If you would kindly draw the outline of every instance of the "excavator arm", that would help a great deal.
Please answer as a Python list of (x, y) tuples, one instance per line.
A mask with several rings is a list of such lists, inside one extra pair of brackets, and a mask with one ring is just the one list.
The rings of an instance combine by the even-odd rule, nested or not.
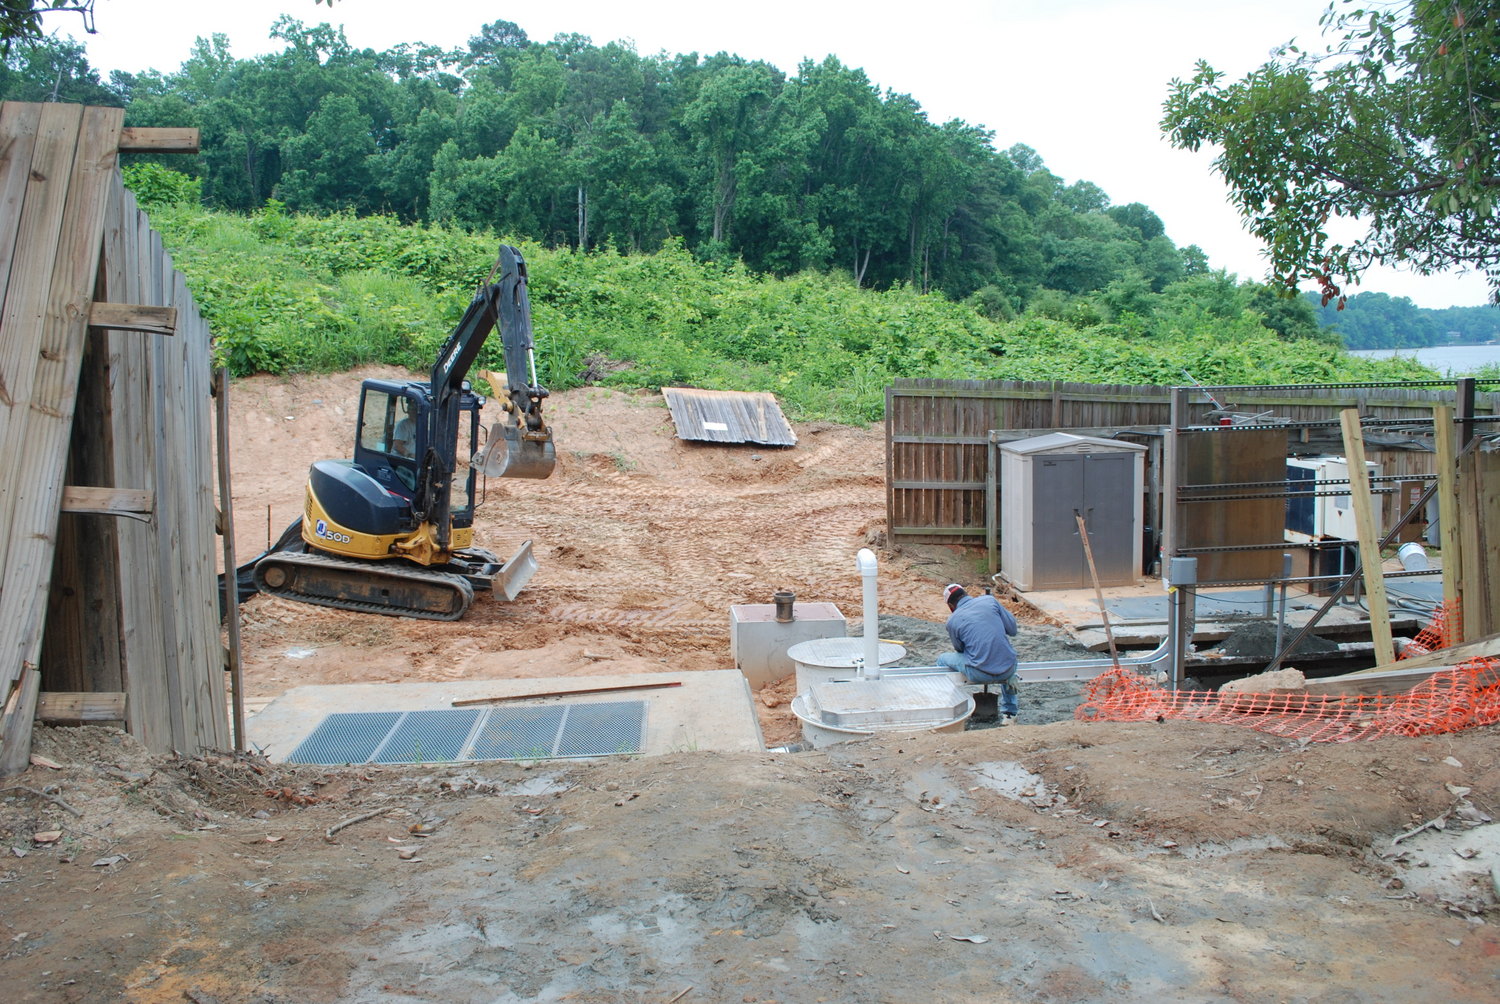
[(551, 430), (542, 416), (542, 402), (550, 392), (537, 383), (526, 265), (517, 249), (502, 244), (497, 264), (501, 279), (487, 289), (495, 291), (491, 302), (498, 315), (506, 364), (505, 387), (498, 386), (492, 374), (490, 379), (505, 415), (492, 426), (486, 444), (473, 459), (477, 469), (487, 477), (548, 478), (556, 463)]
[(412, 503), (415, 516), (434, 527), (437, 546), (446, 549), (449, 544), (449, 516), (456, 458), (451, 454), (460, 428), (460, 403), (466, 379), (483, 346), (498, 324), (501, 329), (508, 385), (498, 403), (508, 415), (492, 428), (488, 443), (473, 460), (485, 476), (546, 478), (556, 464), (551, 432), (542, 417), (541, 402), (549, 392), (537, 384), (525, 261), (517, 249), (503, 244), (490, 279), (477, 292), (457, 326), (440, 349), (431, 373), (432, 404), (428, 416), (427, 450), (421, 462), (417, 489)]

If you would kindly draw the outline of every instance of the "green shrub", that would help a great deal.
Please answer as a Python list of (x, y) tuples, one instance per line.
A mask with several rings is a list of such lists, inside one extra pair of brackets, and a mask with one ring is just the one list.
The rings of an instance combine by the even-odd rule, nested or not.
[[(675, 241), (654, 254), (582, 253), (521, 242), (528, 269), (539, 378), (558, 391), (590, 380), (623, 389), (686, 385), (716, 389), (776, 392), (790, 417), (864, 423), (882, 417), (885, 387), (895, 378), (1001, 379), (1175, 385), (1188, 373), (1203, 383), (1287, 383), (1425, 378), (1435, 374), (1411, 361), (1353, 358), (1327, 342), (1279, 339), (1253, 310), (1213, 306), (1189, 289), (1162, 296), (1147, 313), (1103, 311), (1087, 300), (1041, 291), (1023, 316), (1010, 320), (999, 290), (961, 304), (901, 287), (879, 292), (860, 288), (845, 274), (804, 273), (777, 280), (751, 273), (736, 262), (700, 260)], [(155, 204), (150, 212), (216, 336), (218, 355), (233, 373), (334, 371), (377, 361), (424, 371), (494, 264), (501, 236), (438, 226), (404, 226), (392, 217), (308, 216), (288, 212), (274, 201), (250, 217), (206, 211), (187, 199)], [(500, 339), (489, 339), (475, 369), (504, 369)]]

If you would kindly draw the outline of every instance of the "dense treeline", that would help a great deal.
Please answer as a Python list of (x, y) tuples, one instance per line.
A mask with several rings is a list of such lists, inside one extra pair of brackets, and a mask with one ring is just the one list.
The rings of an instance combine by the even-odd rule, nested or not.
[(1320, 305), (1317, 295), (1307, 294), (1321, 324), (1336, 332), (1348, 349), (1412, 348), (1443, 345), (1500, 343), (1500, 312), (1491, 306), (1459, 307), (1432, 309), (1418, 307), (1408, 298), (1373, 292), (1354, 294), (1339, 310), (1335, 303)]
[(131, 126), (193, 126), (201, 129), (202, 153), (169, 164), (201, 179), (203, 200), (212, 208), (252, 212), (274, 198), (296, 212), (390, 213), (401, 220), (491, 229), (558, 247), (654, 251), (677, 239), (702, 260), (740, 260), (754, 270), (779, 275), (838, 268), (866, 287), (887, 288), (897, 283), (962, 299), (979, 292), (991, 311), (1012, 315), (1043, 288), (1078, 296), (1127, 280), (1154, 291), (1208, 268), (1200, 249), (1175, 247), (1156, 214), (1140, 203), (1116, 206), (1090, 181), (1063, 182), (1030, 147), (994, 150), (991, 131), (960, 121), (933, 124), (913, 97), (884, 90), (834, 57), (802, 64), (795, 75), (727, 53), (643, 56), (618, 43), (598, 46), (579, 34), (536, 43), (510, 21), (485, 24), (461, 52), (413, 43), (382, 52), (351, 47), (339, 29), (280, 18), (271, 31), (284, 50), (252, 59), (234, 59), (223, 36), (203, 39), (175, 72), (118, 73), (102, 82), (75, 43), (58, 38), (16, 47), (6, 60), (0, 94), (124, 105)]

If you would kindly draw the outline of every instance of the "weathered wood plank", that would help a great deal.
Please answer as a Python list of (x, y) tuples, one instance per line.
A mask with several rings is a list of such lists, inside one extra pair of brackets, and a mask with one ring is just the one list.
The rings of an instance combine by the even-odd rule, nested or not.
[(36, 720), (47, 722), (107, 721), (123, 720), (126, 716), (127, 696), (126, 692), (75, 692), (41, 691), (37, 702), (35, 716)]
[[(120, 635), (123, 654), (128, 730), (148, 748), (162, 753), (174, 748), (167, 693), (164, 614), (159, 582), (158, 536), (165, 531), (156, 522), (119, 521), (120, 581)], [(160, 499), (157, 481), (159, 439), (150, 402), (155, 391), (150, 358), (165, 340), (143, 339), (132, 333), (112, 332), (108, 334), (113, 382), (115, 483), (142, 488)], [(149, 245), (141, 246), (146, 224), (133, 196), (122, 188), (109, 234), (109, 299), (119, 302), (144, 303), (149, 285), (141, 275), (147, 268)]]
[(1393, 662), (1395, 658), (1388, 599), (1384, 580), (1379, 542), (1382, 534), (1375, 515), (1366, 462), (1359, 413), (1353, 408), (1341, 412), (1345, 454), (1348, 461), (1351, 503), (1354, 512), (1375, 656), (1379, 662)]
[(60, 508), (62, 512), (128, 516), (151, 516), (155, 507), (154, 497), (151, 492), (136, 489), (77, 486), (64, 486)]
[(9, 776), (25, 770), (29, 764), (32, 728), (36, 704), (40, 690), (40, 675), (35, 666), (27, 665), (4, 703), (0, 721), (0, 777)]
[[(1434, 438), (1437, 472), (1437, 497), (1439, 513), (1439, 531), (1441, 535), (1443, 599), (1446, 608), (1461, 616), (1462, 606), (1461, 596), (1463, 557), (1459, 543), (1460, 526), (1457, 511), (1457, 467), (1453, 415), (1453, 409), (1445, 405), (1438, 405), (1433, 408)], [(1459, 641), (1472, 636), (1469, 631), (1461, 629)]]
[(200, 132), (197, 128), (177, 127), (128, 127), (121, 130), (118, 149), (122, 153), (198, 153), (200, 148)]
[[(37, 127), (16, 242), (14, 266), (7, 288), (5, 308), (0, 317), (0, 455), (15, 459), (11, 487), (18, 488), (28, 450), (32, 398), (40, 356), (44, 349), (44, 320), (61, 235), (72, 159), (77, 145), (82, 109), (75, 106), (46, 105)], [(9, 549), (18, 531), (13, 524), (21, 498), (17, 491), (0, 492), (0, 577), (2, 583), (12, 574), (27, 573), (8, 562)], [(0, 649), (0, 689), (16, 678), (7, 646)], [(0, 625), (0, 632), (8, 631), (11, 625)]]
[(0, 108), (0, 316), (3, 316), (4, 291), (8, 288), (16, 243), (20, 226), (24, 199), (28, 184), (33, 149), (42, 105), (27, 103), (5, 102)]
[(1435, 674), (1452, 668), (1452, 664), (1442, 664), (1433, 667), (1396, 669), (1339, 676), (1307, 681), (1305, 687), (1306, 693), (1323, 696), (1344, 695), (1391, 695), (1409, 692), (1412, 688), (1428, 680)]
[(175, 334), (177, 323), (177, 311), (175, 307), (166, 307), (96, 302), (91, 305), (88, 324), (91, 328), (139, 331), (169, 336)]
[(232, 740), (228, 722), (224, 648), (221, 640), (215, 557), (218, 511), (214, 504), (214, 441), (212, 432), (213, 370), (210, 331), (196, 308), (181, 273), (172, 269), (169, 257), (165, 262), (171, 276), (173, 301), (183, 306), (184, 393), (181, 403), (184, 433), (188, 440), (191, 477), (183, 477), (184, 528), (191, 528), (191, 536), (185, 540), (183, 574), (188, 610), (184, 613), (192, 641), (190, 665), (196, 712), (195, 747), (227, 748)]
[[(182, 510), (179, 455), (182, 449), (181, 419), (176, 409), (183, 391), (180, 369), (182, 338), (152, 340), (150, 358), (153, 392), (147, 404), (158, 447), (156, 454), (156, 489), (162, 518), (157, 520), (156, 589), (160, 595), (167, 706), (174, 749), (191, 749), (189, 720), (196, 718), (196, 708), (188, 706), (193, 694), (191, 686), (184, 687), (185, 642), (181, 616), (185, 608), (184, 581), (179, 571), (183, 528), (178, 521)], [(137, 224), (143, 257), (141, 271), (147, 290), (139, 302), (164, 305), (170, 302), (164, 249), (159, 234), (150, 229), (145, 213), (139, 215)]]
[(215, 401), (216, 465), (220, 516), (219, 529), (221, 536), (224, 575), (222, 586), (227, 638), (226, 659), (231, 691), (231, 726), (235, 750), (243, 752), (247, 747), (245, 728), (245, 706), (239, 600), (236, 578), (232, 571), (237, 567), (233, 510), (230, 420), (230, 380), (227, 368), (219, 368), (215, 376)]

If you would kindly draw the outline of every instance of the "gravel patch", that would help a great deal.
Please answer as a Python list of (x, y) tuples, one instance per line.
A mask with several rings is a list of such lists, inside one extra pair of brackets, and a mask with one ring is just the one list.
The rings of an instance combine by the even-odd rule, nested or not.
[[(879, 619), (879, 635), (884, 640), (899, 642), (907, 648), (907, 654), (896, 666), (914, 666), (933, 665), (940, 654), (952, 650), (944, 623), (888, 614)], [(1072, 719), (1074, 709), (1081, 703), (1083, 683), (1074, 682), (1038, 682), (1020, 684), (1020, 713), (1016, 724), (1041, 724)], [(1021, 624), (1018, 636), (1012, 641), (1022, 662), (1096, 658), (1097, 654), (1090, 651), (1062, 629), (1047, 625)], [(862, 622), (850, 621), (850, 636), (861, 636), (863, 629)], [(993, 727), (995, 723), (971, 722), (969, 729)], [(983, 691), (981, 686), (968, 686), (970, 693)]]

